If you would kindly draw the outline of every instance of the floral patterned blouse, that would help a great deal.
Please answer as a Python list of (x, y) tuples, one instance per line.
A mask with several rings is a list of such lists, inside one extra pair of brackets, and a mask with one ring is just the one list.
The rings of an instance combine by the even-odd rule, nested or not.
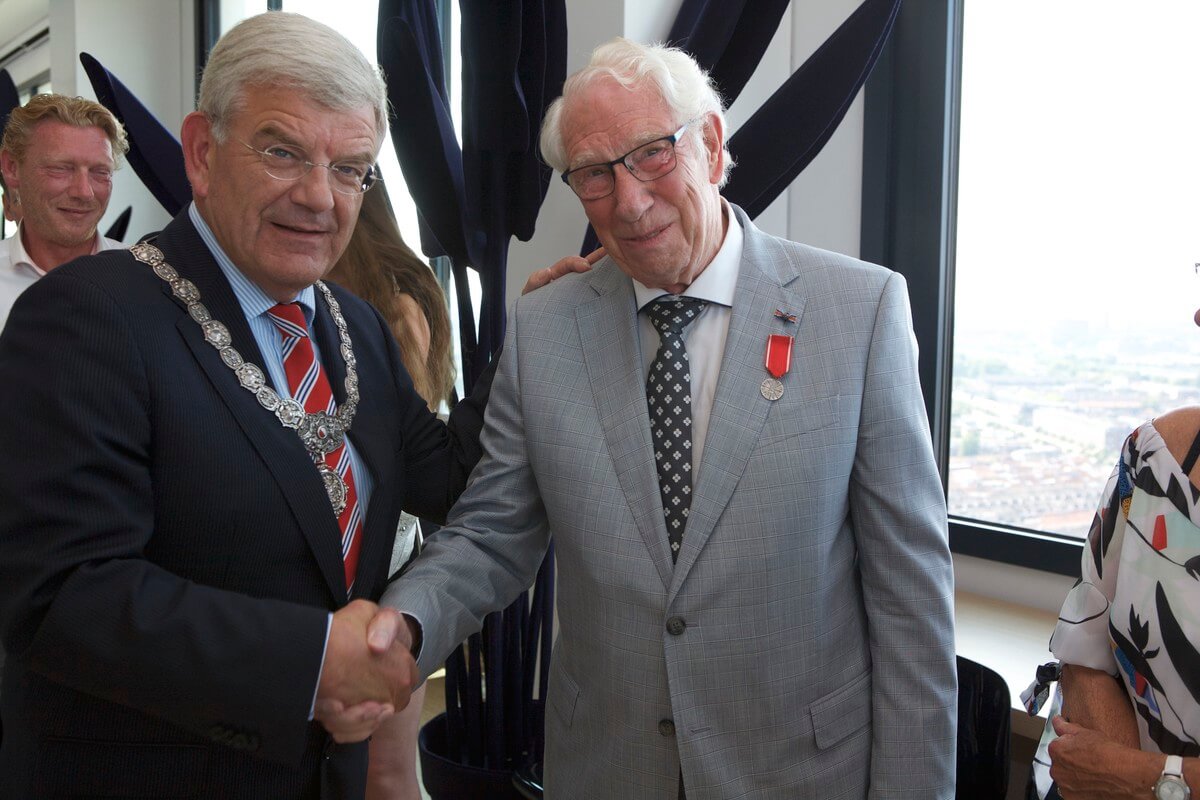
[(1126, 439), (1119, 461), (1107, 485), (1084, 548), (1081, 579), (1067, 595), (1050, 647), (1060, 661), (1098, 669), (1119, 677), (1136, 711), (1142, 749), (1186, 756), (1200, 756), (1200, 576), (1200, 491), (1190, 483), (1187, 473), (1173, 457), (1152, 422), (1146, 422)]

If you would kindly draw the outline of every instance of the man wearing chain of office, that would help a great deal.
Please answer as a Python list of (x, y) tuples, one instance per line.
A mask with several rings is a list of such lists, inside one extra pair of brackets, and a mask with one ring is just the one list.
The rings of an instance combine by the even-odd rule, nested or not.
[[(369, 305), (320, 280), (347, 245), (364, 193), (376, 182), (375, 162), (386, 128), (385, 86), (378, 72), (342, 35), (299, 15), (272, 12), (244, 21), (212, 50), (196, 110), (182, 124), (182, 143), (195, 201), (159, 234), (129, 251), (101, 252), (56, 269), (18, 299), (0, 341), (0, 415), (6, 422), (0, 478), (0, 633), (9, 656), (0, 703), (5, 735), (0, 753), (0, 796), (362, 797), (366, 773), (366, 738), (383, 718), (406, 703), (417, 672), (405, 640), (381, 655), (368, 651), (364, 630), (384, 583), (400, 509), (428, 518), (442, 518), (477, 460), (482, 400), (468, 397), (442, 425), (413, 389), (386, 323)], [(350, 704), (357, 712), (329, 718)]]

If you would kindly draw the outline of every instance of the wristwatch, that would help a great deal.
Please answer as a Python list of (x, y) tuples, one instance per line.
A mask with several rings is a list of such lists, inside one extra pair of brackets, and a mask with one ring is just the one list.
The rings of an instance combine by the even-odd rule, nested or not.
[(1155, 785), (1153, 790), (1155, 800), (1189, 800), (1191, 793), (1190, 789), (1183, 779), (1182, 774), (1182, 758), (1177, 755), (1168, 755), (1162, 773)]

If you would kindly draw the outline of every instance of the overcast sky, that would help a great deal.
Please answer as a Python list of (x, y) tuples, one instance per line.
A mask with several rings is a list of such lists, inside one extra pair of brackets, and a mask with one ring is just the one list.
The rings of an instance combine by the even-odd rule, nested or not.
[(960, 330), (1020, 316), (1029, 324), (1051, 319), (1091, 319), (1111, 323), (1129, 320), (1129, 298), (1141, 296), (1144, 322), (1191, 332), (1200, 348), (1200, 331), (1189, 322), (1200, 301), (1200, 279), (1193, 266), (1200, 258), (1200, 187), (1198, 163), (1200, 73), (1196, 45), (1200, 38), (1200, 4), (1190, 0), (1145, 0), (1139, 3), (1074, 0), (967, 0), (965, 26), (959, 199), (956, 322)]

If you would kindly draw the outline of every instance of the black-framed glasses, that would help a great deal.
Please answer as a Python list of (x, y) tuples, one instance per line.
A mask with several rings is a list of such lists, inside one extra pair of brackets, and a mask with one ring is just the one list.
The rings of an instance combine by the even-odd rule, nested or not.
[(364, 193), (380, 180), (374, 164), (353, 159), (325, 164), (310, 161), (303, 149), (292, 145), (272, 144), (261, 150), (243, 141), (243, 145), (259, 155), (267, 174), (273, 178), (285, 181), (295, 181), (307, 175), (314, 166), (328, 169), (332, 177), (331, 185), (334, 190), (344, 194), (352, 195)]
[(609, 196), (615, 189), (615, 166), (622, 163), (633, 177), (643, 182), (653, 181), (672, 172), (677, 164), (675, 146), (691, 122), (685, 122), (675, 133), (648, 142), (609, 162), (585, 165), (564, 173), (561, 179), (583, 200), (594, 200)]

